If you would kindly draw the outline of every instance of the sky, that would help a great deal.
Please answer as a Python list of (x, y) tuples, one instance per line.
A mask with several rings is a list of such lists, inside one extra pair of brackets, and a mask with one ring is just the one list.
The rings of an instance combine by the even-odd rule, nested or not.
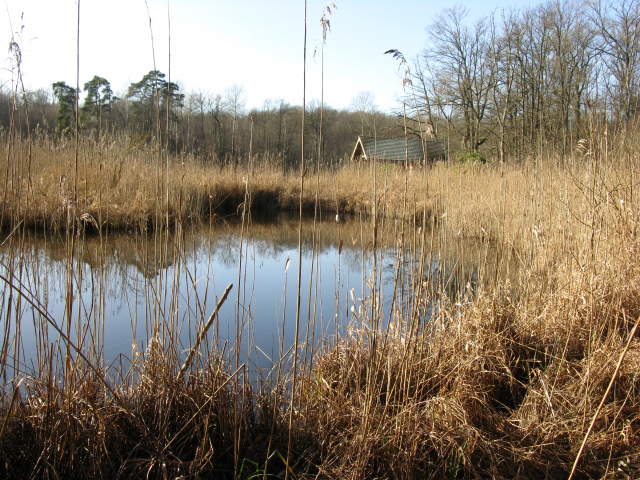
[[(224, 90), (235, 83), (245, 87), (247, 108), (261, 108), (267, 99), (282, 99), (293, 105), (301, 105), (303, 96), (304, 22), (304, 0), (230, 0), (226, 1), (184, 0), (80, 0), (79, 74), (81, 87), (95, 75), (107, 78), (116, 94), (124, 96), (129, 84), (137, 81), (154, 68), (154, 55), (156, 68), (180, 84), (182, 92), (199, 91), (224, 95)], [(331, 25), (324, 49), (324, 102), (335, 108), (348, 108), (353, 98), (361, 91), (371, 91), (380, 110), (388, 111), (397, 105), (396, 99), (403, 91), (397, 60), (383, 53), (390, 49), (400, 50), (407, 59), (415, 58), (426, 45), (428, 27), (443, 8), (456, 5), (450, 2), (333, 0), (336, 7), (328, 17)], [(78, 0), (5, 0), (6, 14), (0, 16), (0, 28), (7, 46), (13, 37), (21, 48), (23, 81), (27, 89), (49, 88), (53, 82), (63, 81), (72, 86), (76, 86)], [(321, 18), (327, 1), (307, 0), (306, 101), (321, 98)], [(526, 0), (467, 0), (459, 3), (468, 8), (470, 21), (511, 6), (521, 8), (537, 4)], [(6, 53), (0, 79), (7, 89), (15, 75), (15, 61)], [(153, 36), (152, 45), (149, 17)]]

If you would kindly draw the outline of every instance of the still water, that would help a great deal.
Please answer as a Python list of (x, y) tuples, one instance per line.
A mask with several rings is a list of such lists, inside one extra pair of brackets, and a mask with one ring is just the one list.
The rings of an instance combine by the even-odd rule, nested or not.
[[(154, 334), (163, 342), (174, 346), (181, 357), (188, 351), (228, 284), (234, 284), (202, 346), (206, 350), (231, 352), (237, 345), (244, 360), (253, 368), (266, 368), (278, 355), (282, 337), (285, 351), (294, 343), (298, 292), (298, 219), (281, 217), (270, 221), (242, 223), (219, 220), (211, 224), (168, 235), (109, 235), (70, 239), (63, 236), (31, 236), (21, 240), (7, 238), (0, 248), (1, 272), (25, 293), (23, 297), (5, 283), (3, 287), (3, 307), (4, 344), (11, 360), (21, 371), (37, 371), (45, 352), (65, 347), (51, 323), (45, 320), (42, 311), (85, 353), (108, 364), (126, 362), (134, 354), (145, 351)], [(303, 223), (300, 301), (300, 339), (308, 344), (329, 345), (336, 335), (344, 335), (349, 328), (369, 329), (374, 295), (381, 321), (386, 324), (391, 309), (400, 313), (410, 297), (411, 285), (416, 283), (417, 262), (411, 261), (419, 250), (420, 237), (417, 226), (388, 221), (380, 226), (374, 259), (370, 221), (351, 220), (339, 222), (332, 220), (315, 223), (311, 220)], [(446, 253), (433, 250), (433, 240), (423, 279), (460, 293), (478, 280), (478, 267), (468, 266), (483, 255), (481, 249), (456, 244)]]

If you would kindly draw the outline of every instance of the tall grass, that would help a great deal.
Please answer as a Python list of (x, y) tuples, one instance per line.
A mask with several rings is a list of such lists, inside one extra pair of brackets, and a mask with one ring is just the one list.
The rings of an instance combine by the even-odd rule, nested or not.
[[(369, 177), (350, 164), (318, 170), (315, 189), (302, 189), (305, 170), (287, 175), (269, 158), (252, 158), (234, 165), (204, 164), (192, 157), (168, 158), (165, 173), (158, 169), (158, 152), (132, 138), (106, 136), (96, 141), (79, 137), (77, 153), (86, 167), (75, 172), (75, 144), (37, 134), (27, 142), (7, 131), (2, 139), (10, 146), (1, 175), (6, 252), (2, 276), (2, 408), (0, 418), (0, 470), (6, 478), (148, 477), (285, 478), (287, 470), (298, 478), (471, 478), (475, 477), (566, 478), (575, 466), (575, 478), (601, 477), (613, 473), (637, 476), (640, 422), (640, 346), (632, 328), (640, 316), (639, 201), (636, 192), (639, 144), (632, 134), (619, 141), (593, 119), (592, 137), (580, 142), (571, 158), (538, 155), (526, 160), (484, 165), (441, 163), (427, 166), (429, 193), (425, 200), (425, 170), (386, 164), (374, 165)], [(148, 316), (131, 320), (147, 325), (146, 338), (135, 339), (130, 359), (110, 366), (104, 359), (104, 296), (113, 229), (161, 233), (160, 238), (131, 235), (145, 269), (157, 271), (172, 263), (175, 273), (196, 283), (186, 256), (189, 222), (211, 230), (225, 228), (224, 217), (243, 215), (242, 234), (269, 235), (256, 214), (297, 209), (333, 219), (330, 224), (318, 221), (318, 232), (333, 229), (345, 242), (357, 245), (372, 271), (363, 267), (364, 298), (356, 298), (337, 284), (337, 307), (345, 320), (341, 334), (317, 342), (300, 332), (297, 348), (281, 344), (268, 377), (251, 374), (251, 347), (240, 351), (241, 340), (252, 344), (253, 318), (246, 246), (238, 272), (236, 345), (221, 343), (213, 307), (223, 299), (190, 297), (189, 320), (196, 335), (185, 351), (179, 343), (178, 293), (151, 275), (135, 287), (145, 294)], [(54, 319), (48, 311), (44, 283), (54, 281), (55, 273), (31, 279), (23, 265), (33, 261), (28, 229), (63, 237), (74, 231), (75, 254), (60, 250), (73, 291), (93, 288), (92, 300)], [(86, 246), (97, 242), (90, 232), (100, 233), (93, 278), (86, 278), (81, 265)], [(35, 360), (21, 353), (26, 323), (33, 324), (38, 346)], [(394, 297), (384, 298), (382, 268), (393, 266)], [(302, 230), (291, 223), (279, 233), (303, 245)], [(299, 318), (301, 331), (311, 328), (316, 317), (310, 306)], [(157, 195), (158, 175), (164, 176), (166, 195)], [(332, 280), (318, 270), (309, 283)], [(365, 221), (343, 223), (346, 213)]]
[[(369, 214), (371, 207), (371, 180), (363, 177), (361, 182), (352, 182), (358, 166), (345, 163), (335, 170), (329, 168), (320, 170), (316, 189), (307, 189), (300, 200), (299, 175), (292, 172), (283, 175), (281, 165), (268, 157), (234, 165), (205, 163), (191, 156), (170, 157), (167, 163), (167, 174), (157, 170), (157, 152), (154, 146), (146, 146), (137, 138), (103, 136), (98, 140), (80, 137), (79, 154), (86, 167), (78, 171), (78, 202), (73, 203), (74, 143), (67, 140), (57, 142), (43, 134), (36, 134), (30, 144), (16, 137), (14, 144), (19, 153), (16, 158), (25, 159), (26, 150), (31, 148), (31, 177), (25, 172), (2, 172), (2, 180), (9, 195), (3, 202), (5, 229), (23, 221), (27, 227), (63, 231), (71, 227), (75, 211), (87, 231), (94, 231), (98, 223), (101, 229), (143, 231), (181, 222), (185, 224), (206, 221), (214, 215), (222, 216), (237, 213), (244, 200), (245, 188), (243, 177), (251, 176), (252, 209), (257, 212), (298, 210), (301, 199), (304, 212), (314, 212), (318, 190), (318, 205), (325, 211), (338, 210), (342, 213)], [(401, 193), (397, 188), (404, 180), (404, 170), (399, 165), (381, 166), (389, 172), (388, 199), (390, 215), (399, 215), (402, 208), (397, 199)], [(410, 174), (410, 189), (417, 194), (422, 189), (419, 180)], [(159, 197), (156, 193), (158, 176), (166, 185), (167, 193)], [(157, 207), (167, 211), (168, 220), (155, 214)], [(412, 214), (418, 213), (424, 203), (414, 203)], [(8, 142), (8, 134), (4, 134), (0, 139)], [(27, 187), (23, 196), (16, 193)]]

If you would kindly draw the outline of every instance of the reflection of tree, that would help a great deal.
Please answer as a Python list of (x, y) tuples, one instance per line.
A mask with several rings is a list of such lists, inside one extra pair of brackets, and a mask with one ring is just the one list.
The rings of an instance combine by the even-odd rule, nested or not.
[(130, 259), (130, 264), (135, 267), (138, 272), (142, 274), (145, 279), (152, 279), (175, 263), (175, 255), (171, 255), (161, 256), (161, 258), (152, 258), (147, 251), (145, 256), (137, 253)]
[[(191, 231), (167, 240), (168, 249), (162, 260), (156, 260), (154, 238), (137, 235), (110, 235), (101, 239), (97, 237), (80, 237), (74, 262), (74, 296), (82, 292), (83, 309), (88, 313), (107, 308), (115, 315), (134, 310), (141, 301), (151, 305), (155, 299), (147, 298), (156, 286), (157, 275), (163, 274), (166, 280), (165, 287), (169, 291), (185, 288), (190, 292), (192, 287), (187, 278), (203, 265), (217, 264), (228, 270), (237, 269), (240, 246), (241, 225), (229, 222)], [(442, 292), (452, 299), (468, 291), (467, 284), (473, 289), (482, 282), (509, 271), (513, 280), (517, 268), (504, 262), (496, 262), (496, 250), (482, 243), (475, 244), (462, 240), (443, 245), (434, 237), (434, 250), (423, 280), (429, 282), (428, 294), (434, 299)], [(23, 249), (8, 242), (0, 246), (0, 256), (17, 272), (20, 260), (30, 289), (46, 305), (50, 298), (52, 304), (65, 304), (68, 257), (65, 239), (31, 236), (26, 239), (31, 248)], [(342, 272), (364, 272), (366, 282), (373, 262), (371, 247), (359, 236), (370, 228), (355, 221), (340, 223), (320, 221), (316, 247), (318, 255), (337, 266), (340, 240), (344, 243), (339, 259)], [(284, 263), (287, 252), (297, 249), (297, 224), (282, 217), (274, 222), (253, 222), (246, 228), (243, 239), (243, 253), (256, 260)], [(399, 255), (392, 233), (388, 231), (377, 253), (383, 281), (393, 283)], [(401, 282), (418, 281), (415, 246), (405, 248), (399, 276)], [(312, 251), (312, 222), (303, 225), (303, 254), (306, 262), (310, 262)], [(180, 285), (173, 286), (175, 276), (169, 271), (180, 268)], [(331, 284), (334, 270), (321, 272)], [(349, 280), (353, 286), (363, 280), (358, 276)], [(412, 290), (406, 287), (405, 295)], [(505, 269), (497, 273), (496, 268)]]

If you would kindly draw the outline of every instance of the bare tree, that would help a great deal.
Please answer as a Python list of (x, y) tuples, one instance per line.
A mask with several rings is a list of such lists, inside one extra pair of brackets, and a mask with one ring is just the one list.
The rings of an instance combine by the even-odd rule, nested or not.
[(359, 114), (361, 121), (361, 135), (365, 136), (365, 121), (370, 113), (371, 115), (377, 108), (375, 101), (375, 96), (373, 92), (369, 91), (360, 91), (351, 101), (350, 106), (350, 110)]
[(232, 157), (235, 157), (235, 150), (236, 122), (238, 114), (242, 113), (246, 104), (247, 95), (244, 86), (236, 83), (227, 88), (226, 87), (224, 97), (226, 109), (232, 114), (232, 127), (231, 150)]
[(617, 103), (617, 114), (625, 120), (629, 120), (637, 107), (637, 91), (640, 84), (640, 3), (636, 0), (621, 0), (617, 2), (609, 1), (604, 3), (595, 0), (590, 3), (590, 17), (597, 31), (600, 41), (599, 50), (605, 57), (605, 62), (611, 77), (609, 89), (609, 93)]
[(51, 91), (43, 88), (42, 88), (27, 92), (26, 98), (29, 105), (30, 117), (33, 119), (31, 123), (34, 128), (38, 126), (46, 132), (52, 133), (57, 112), (55, 104), (53, 102), (53, 96)]
[(324, 106), (317, 99), (313, 99), (307, 103), (307, 119), (306, 128), (309, 133), (311, 151), (317, 153), (316, 166), (321, 161), (320, 154), (320, 146), (324, 151), (324, 145), (331, 131), (332, 126), (336, 121), (336, 111), (330, 107)]
[(496, 73), (496, 80), (493, 84), (492, 95), (492, 114), (498, 124), (499, 156), (502, 164), (505, 159), (505, 146), (506, 124), (508, 114), (513, 112), (514, 106), (513, 95), (516, 71), (517, 45), (512, 31), (516, 26), (515, 12), (511, 11), (507, 12), (503, 11), (502, 16), (502, 22), (503, 34), (499, 39), (496, 33), (496, 28), (493, 18), (491, 22), (492, 37), (491, 48), (491, 55)]
[[(428, 58), (429, 53), (424, 51), (422, 57), (418, 56), (414, 62), (412, 80), (419, 98), (416, 96), (418, 112), (415, 113), (422, 116), (432, 132), (434, 139), (439, 140), (439, 124), (441, 119), (447, 119), (451, 112), (450, 106), (452, 102), (447, 95), (447, 89), (444, 89), (442, 85), (436, 81), (436, 77), (432, 69), (432, 63)], [(412, 109), (410, 100), (407, 95), (403, 100), (403, 112), (398, 111), (398, 116), (404, 116), (404, 108)], [(406, 127), (414, 133), (419, 135), (418, 129), (412, 127), (409, 123)], [(414, 117), (410, 115), (407, 120), (412, 121)]]
[(429, 28), (429, 43), (423, 57), (428, 62), (433, 64), (437, 82), (445, 89), (455, 108), (459, 110), (464, 122), (464, 138), (469, 150), (475, 152), (486, 140), (486, 134), (482, 129), (489, 102), (489, 95), (496, 80), (495, 65), (491, 58), (491, 44), (489, 24), (486, 18), (480, 19), (470, 28), (465, 21), (468, 11), (463, 7), (457, 6), (445, 10), (437, 16), (434, 22)]
[(512, 31), (515, 37), (517, 56), (516, 90), (519, 107), (518, 115), (520, 134), (520, 148), (524, 150), (527, 145), (530, 149), (535, 146), (537, 141), (542, 141), (544, 122), (546, 116), (547, 100), (550, 87), (550, 80), (548, 59), (550, 55), (550, 31), (549, 22), (545, 21), (545, 12), (540, 6), (535, 8), (524, 11), (519, 23)]
[(570, 123), (572, 112), (576, 115), (579, 122), (582, 103), (582, 97), (585, 90), (593, 57), (593, 33), (589, 30), (586, 18), (577, 4), (566, 0), (548, 4), (546, 18), (550, 26), (550, 83), (552, 98), (555, 108), (555, 118), (551, 119), (554, 125), (554, 129), (549, 129), (561, 143), (562, 153), (566, 154), (571, 133), (571, 127)]

